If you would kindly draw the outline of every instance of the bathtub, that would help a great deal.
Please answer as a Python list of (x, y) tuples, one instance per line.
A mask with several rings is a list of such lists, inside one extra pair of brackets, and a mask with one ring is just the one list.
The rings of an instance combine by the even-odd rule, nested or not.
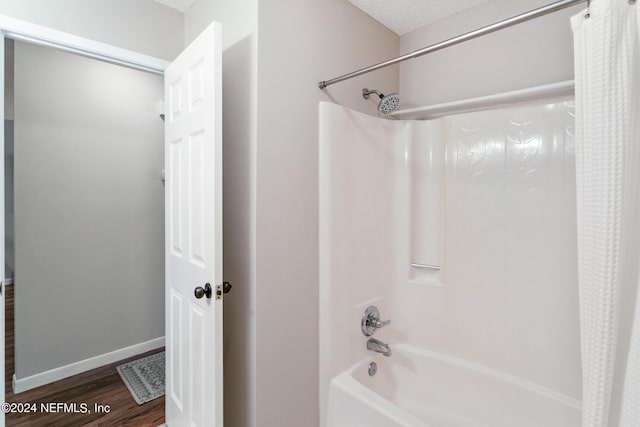
[[(393, 355), (388, 358), (376, 355), (361, 361), (348, 370), (333, 378), (330, 382), (327, 427), (546, 427), (579, 427), (581, 419), (580, 402), (570, 397), (513, 376), (467, 361), (401, 344), (392, 345)], [(371, 378), (368, 374), (368, 364), (374, 360), (378, 366), (377, 374)]]

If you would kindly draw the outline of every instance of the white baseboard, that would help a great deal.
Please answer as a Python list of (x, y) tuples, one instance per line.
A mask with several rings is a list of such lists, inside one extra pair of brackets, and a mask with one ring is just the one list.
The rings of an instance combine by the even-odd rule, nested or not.
[(97, 368), (149, 351), (163, 347), (165, 342), (164, 336), (149, 341), (134, 345), (70, 364), (21, 379), (17, 379), (15, 373), (13, 375), (13, 391), (16, 394), (84, 372)]

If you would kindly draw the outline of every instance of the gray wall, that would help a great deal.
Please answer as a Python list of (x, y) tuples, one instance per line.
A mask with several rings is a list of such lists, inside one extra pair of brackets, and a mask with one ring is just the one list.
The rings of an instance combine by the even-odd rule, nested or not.
[(13, 178), (13, 136), (14, 132), (13, 127), (13, 90), (14, 84), (13, 80), (14, 66), (13, 60), (14, 44), (13, 40), (5, 39), (5, 79), (4, 83), (5, 105), (5, 129), (4, 133), (5, 139), (5, 151), (4, 155), (5, 177), (5, 279), (13, 279), (15, 266), (14, 227)]
[(15, 241), (14, 218), (14, 185), (13, 181), (14, 139), (14, 124), (13, 120), (4, 120), (5, 154), (4, 158), (5, 176), (5, 268), (5, 279), (13, 279), (15, 266)]
[(15, 289), (16, 377), (20, 379), (65, 365), (164, 336), (164, 189), (160, 180), (160, 172), (163, 166), (163, 124), (158, 116), (157, 103), (163, 93), (161, 77), (41, 47), (15, 43), (15, 175), (16, 283)]
[(375, 99), (364, 100), (361, 93), (363, 87), (393, 92), (398, 90), (398, 68), (392, 67), (319, 90), (316, 83), (392, 57), (399, 53), (399, 37), (344, 0), (272, 0), (259, 3), (258, 122), (256, 209), (256, 285), (257, 411), (258, 425), (290, 427), (319, 425), (319, 335), (318, 312), (319, 301), (318, 176), (318, 114), (320, 101), (330, 101), (371, 114), (377, 114)]

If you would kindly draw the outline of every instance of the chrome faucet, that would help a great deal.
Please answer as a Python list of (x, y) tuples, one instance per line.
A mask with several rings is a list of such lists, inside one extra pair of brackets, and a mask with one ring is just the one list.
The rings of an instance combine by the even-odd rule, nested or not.
[(361, 328), (363, 335), (368, 336), (373, 335), (376, 330), (384, 327), (390, 324), (391, 320), (381, 321), (379, 311), (376, 306), (369, 306), (365, 311), (361, 320)]
[(367, 349), (381, 354), (386, 357), (392, 356), (391, 350), (388, 344), (382, 342), (374, 338), (370, 338), (367, 342)]

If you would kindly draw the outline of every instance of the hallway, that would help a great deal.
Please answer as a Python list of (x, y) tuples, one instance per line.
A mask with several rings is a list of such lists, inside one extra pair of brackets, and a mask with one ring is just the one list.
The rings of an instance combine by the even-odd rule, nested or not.
[[(6, 344), (5, 355), (5, 390), (7, 403), (35, 403), (36, 413), (12, 413), (6, 415), (6, 426), (11, 427), (20, 427), (59, 426), (78, 427), (83, 426), (156, 427), (164, 423), (164, 396), (142, 405), (137, 405), (116, 370), (117, 365), (164, 350), (159, 349), (121, 361), (15, 395), (12, 393), (11, 378), (14, 371), (14, 299), (13, 286), (6, 286), (5, 323)], [(60, 412), (42, 413), (41, 403), (46, 404), (59, 403), (76, 404), (75, 409), (78, 413)], [(94, 409), (96, 404), (109, 408), (109, 412), (95, 413)], [(64, 412), (63, 405), (46, 405)], [(83, 402), (87, 405), (88, 413), (80, 413)]]

